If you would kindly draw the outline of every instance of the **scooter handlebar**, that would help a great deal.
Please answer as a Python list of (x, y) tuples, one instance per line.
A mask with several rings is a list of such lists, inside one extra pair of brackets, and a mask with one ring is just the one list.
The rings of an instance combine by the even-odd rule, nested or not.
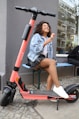
[(25, 7), (15, 6), (16, 9), (26, 11), (24, 12), (29, 12), (39, 14), (46, 16), (49, 16), (56, 17), (56, 15), (51, 13), (48, 13), (44, 11), (37, 10), (37, 8), (36, 7), (30, 8), (30, 9)]

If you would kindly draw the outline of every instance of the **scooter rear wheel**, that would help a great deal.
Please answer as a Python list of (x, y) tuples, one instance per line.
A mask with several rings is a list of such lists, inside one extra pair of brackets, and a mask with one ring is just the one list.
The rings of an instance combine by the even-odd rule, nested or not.
[(73, 103), (77, 101), (79, 97), (79, 93), (77, 89), (74, 90), (69, 93), (69, 95), (75, 95), (76, 97), (75, 99), (69, 100), (65, 100), (69, 103)]

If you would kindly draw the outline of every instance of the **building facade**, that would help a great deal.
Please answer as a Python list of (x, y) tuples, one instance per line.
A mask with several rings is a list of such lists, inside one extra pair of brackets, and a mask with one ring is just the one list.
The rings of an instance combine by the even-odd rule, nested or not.
[(64, 0), (59, 0), (59, 4), (58, 15), (58, 23), (57, 38), (57, 54), (65, 54), (70, 52), (71, 49), (72, 51), (72, 49), (76, 44), (74, 36), (75, 36), (76, 30), (76, 19), (75, 8), (70, 6), (70, 5), (67, 4), (69, 3), (62, 1)]

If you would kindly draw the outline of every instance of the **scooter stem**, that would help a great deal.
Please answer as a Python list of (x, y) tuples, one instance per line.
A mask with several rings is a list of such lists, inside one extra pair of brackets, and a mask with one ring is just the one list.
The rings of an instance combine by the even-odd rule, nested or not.
[[(23, 39), (21, 47), (18, 54), (15, 64), (15, 65), (10, 78), (10, 82), (16, 82), (17, 79), (18, 81), (20, 77), (18, 73), (19, 69), (21, 65), (24, 54), (28, 45), (28, 43), (30, 39), (31, 34), (36, 20), (37, 15), (35, 14), (37, 13), (33, 14), (33, 15), (29, 23), (30, 24), (27, 24), (25, 28), (23, 33), (22, 39)], [(24, 39), (23, 40), (24, 37), (26, 38)], [(36, 15), (36, 16), (35, 17), (35, 15)]]

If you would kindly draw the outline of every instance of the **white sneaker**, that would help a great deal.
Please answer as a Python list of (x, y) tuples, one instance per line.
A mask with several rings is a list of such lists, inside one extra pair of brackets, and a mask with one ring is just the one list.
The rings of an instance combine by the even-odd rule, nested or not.
[(55, 85), (53, 88), (53, 91), (61, 97), (66, 99), (70, 97), (68, 95), (62, 86), (56, 87)]

